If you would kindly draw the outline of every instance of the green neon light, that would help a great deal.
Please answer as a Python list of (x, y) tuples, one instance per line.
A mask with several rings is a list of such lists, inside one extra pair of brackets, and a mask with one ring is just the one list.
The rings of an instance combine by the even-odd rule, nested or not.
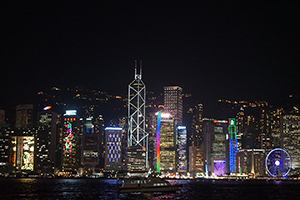
[(229, 139), (236, 139), (236, 127), (235, 118), (229, 118), (229, 124), (228, 129), (229, 135)]

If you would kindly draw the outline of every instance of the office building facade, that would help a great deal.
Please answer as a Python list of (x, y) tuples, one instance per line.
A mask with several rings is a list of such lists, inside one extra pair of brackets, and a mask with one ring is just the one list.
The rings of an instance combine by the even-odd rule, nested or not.
[[(140, 69), (138, 74), (137, 69), (137, 63), (135, 60), (135, 74), (134, 79), (128, 86), (128, 119), (127, 117), (128, 123), (127, 146), (128, 166), (127, 170), (133, 170), (137, 168), (142, 171), (144, 170), (148, 170), (148, 134), (145, 129), (146, 121), (145, 107), (146, 103), (146, 86), (142, 80), (142, 62), (140, 62)], [(135, 162), (131, 162), (135, 160), (139, 160), (140, 166), (137, 166)], [(144, 159), (143, 161), (140, 159)]]
[(175, 136), (174, 127), (175, 127), (174, 123), (174, 119), (172, 118), (171, 114), (167, 113), (161, 113), (160, 130), (160, 135), (159, 140), (156, 141), (159, 142), (159, 145), (157, 143), (156, 146), (159, 146), (160, 170), (161, 173), (164, 174), (172, 173), (176, 172), (175, 157), (176, 157)]
[(164, 87), (164, 112), (170, 113), (174, 120), (174, 123), (175, 127), (176, 127), (183, 124), (183, 104), (182, 93), (183, 91), (181, 87), (179, 86), (168, 86)]
[(18, 128), (31, 128), (33, 124), (32, 125), (33, 119), (32, 120), (33, 109), (33, 105), (31, 104), (21, 104), (16, 106), (16, 118), (15, 127)]
[(77, 115), (76, 110), (67, 110), (63, 117), (63, 132), (61, 140), (62, 142), (62, 163), (61, 167), (62, 175), (68, 176), (69, 175), (74, 175), (79, 174), (79, 170), (81, 161), (81, 147), (82, 133), (80, 127), (80, 123), (79, 118)]
[(282, 144), (282, 148), (288, 152), (291, 158), (292, 162), (292, 169), (291, 173), (293, 173), (297, 170), (298, 171), (300, 171), (300, 116), (297, 114), (288, 114), (281, 117), (281, 126)]
[(229, 172), (228, 167), (229, 166), (228, 161), (228, 120), (220, 120), (206, 119), (203, 121), (204, 141), (204, 152), (205, 170), (208, 175), (214, 175), (219, 176), (224, 175)]
[(122, 160), (121, 155), (122, 145), (121, 141), (122, 137), (122, 128), (120, 127), (106, 127), (105, 130), (105, 138), (106, 143), (105, 148), (105, 170), (108, 171), (118, 171), (122, 170)]
[(54, 171), (55, 158), (56, 154), (55, 153), (57, 142), (58, 133), (57, 120), (57, 113), (54, 112), (50, 110), (45, 110), (47, 111), (38, 112), (38, 118), (37, 125), (38, 127), (35, 135), (36, 141), (36, 152), (35, 161), (36, 171), (39, 173), (53, 173)]
[(187, 130), (185, 126), (177, 126), (176, 141), (176, 171), (180, 173), (187, 173)]

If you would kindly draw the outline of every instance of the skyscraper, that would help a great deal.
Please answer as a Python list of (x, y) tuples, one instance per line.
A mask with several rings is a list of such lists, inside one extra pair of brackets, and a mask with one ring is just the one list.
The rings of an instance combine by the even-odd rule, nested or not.
[(32, 119), (33, 105), (31, 104), (21, 104), (16, 106), (16, 120), (15, 127), (18, 128), (31, 128), (32, 126)]
[(204, 139), (204, 156), (205, 164), (207, 167), (205, 165), (205, 169), (207, 168), (208, 172), (214, 174), (218, 176), (220, 175), (224, 175), (228, 172), (227, 161), (227, 149), (228, 142), (226, 138), (227, 136), (228, 138), (228, 121), (226, 120), (220, 120), (204, 119), (203, 123)]
[(4, 110), (0, 110), (0, 126), (3, 124), (5, 124), (5, 111)]
[(11, 143), (10, 148), (10, 161), (11, 165), (17, 169), (15, 170), (33, 171), (34, 169), (34, 157), (35, 147), (34, 149), (35, 144), (35, 140), (33, 136), (13, 136), (9, 138)]
[[(9, 139), (13, 131), (8, 124), (5, 123), (5, 114), (4, 110), (0, 110), (0, 173), (5, 173), (9, 172), (9, 155), (10, 151), (9, 146)], [(3, 121), (1, 119), (2, 117)]]
[(95, 133), (94, 130), (94, 126), (92, 118), (86, 118), (85, 120), (84, 133), (82, 139), (82, 157), (81, 162), (84, 166), (83, 170), (83, 174), (89, 175), (93, 175), (95, 173), (95, 169), (96, 167), (99, 163), (99, 144), (100, 140), (99, 139), (100, 135)]
[[(144, 158), (144, 161), (139, 163), (141, 165), (134, 170), (139, 170), (143, 171), (148, 169), (148, 135), (145, 130), (145, 111), (146, 91), (146, 87), (142, 80), (142, 76), (141, 61), (140, 64), (140, 70), (138, 75), (137, 70), (137, 63), (135, 60), (135, 74), (134, 79), (128, 86), (128, 133), (127, 137), (128, 141), (127, 143), (128, 149), (127, 147), (128, 155), (128, 166), (136, 165), (135, 158), (139, 160)], [(129, 168), (132, 169), (134, 168)]]
[(105, 130), (106, 145), (105, 146), (105, 170), (110, 171), (120, 171), (122, 168), (121, 147), (122, 148), (121, 142), (122, 132), (122, 128), (120, 127), (106, 127)]
[(176, 127), (183, 124), (182, 120), (183, 112), (182, 90), (182, 88), (178, 86), (168, 86), (164, 87), (164, 111), (170, 113), (174, 119), (174, 123), (175, 127)]
[(57, 137), (57, 127), (56, 123), (57, 119), (57, 113), (54, 112), (50, 110), (44, 110), (46, 111), (38, 112), (38, 122), (37, 120), (38, 128), (35, 135), (36, 139), (36, 157), (35, 161), (36, 165), (36, 170), (40, 173), (53, 173), (54, 171), (55, 154)]
[(189, 146), (201, 146), (203, 143), (203, 104), (199, 103), (198, 105), (193, 108), (191, 108), (189, 112), (192, 113), (192, 121), (191, 132), (189, 140)]
[(281, 125), (282, 145), (283, 149), (287, 151), (289, 154), (292, 160), (292, 169), (291, 174), (292, 172), (293, 174), (296, 169), (300, 171), (300, 120), (300, 116), (297, 114), (288, 114), (281, 117)]
[(80, 129), (80, 125), (79, 118), (76, 113), (76, 110), (67, 110), (65, 115), (64, 113), (63, 128), (63, 134), (61, 140), (63, 144), (62, 153), (63, 154), (62, 161), (62, 175), (66, 175), (77, 174), (80, 166), (81, 152), (81, 136), (82, 134)]
[(101, 115), (97, 116), (99, 117), (93, 118), (94, 128), (94, 133), (98, 135), (99, 139), (99, 143), (98, 147), (99, 147), (98, 153), (99, 157), (99, 164), (100, 168), (104, 168), (105, 152), (105, 133), (104, 129), (105, 129), (103, 116)]
[(229, 138), (229, 169), (230, 173), (236, 173), (236, 154), (238, 150), (238, 146), (236, 136), (236, 130), (235, 119), (233, 118), (229, 118), (229, 124), (228, 128)]
[[(164, 174), (170, 173), (174, 173), (176, 171), (175, 162), (176, 149), (175, 148), (175, 136), (174, 125), (174, 121), (170, 114), (168, 113), (161, 113), (160, 121), (161, 122), (157, 124), (157, 132), (156, 136), (157, 138), (156, 145), (158, 149), (156, 151), (157, 156), (157, 161), (158, 165), (157, 166), (161, 169), (157, 169), (157, 171), (159, 171)], [(158, 116), (158, 123), (159, 121), (159, 114)]]
[(242, 106), (236, 116), (236, 129), (237, 135), (236, 135), (238, 150), (242, 149), (242, 139), (245, 132), (246, 124), (246, 119), (247, 119), (244, 112), (244, 108)]
[(187, 130), (185, 126), (179, 126), (177, 127), (176, 142), (176, 149), (177, 147), (176, 156), (176, 166), (177, 172), (182, 173), (186, 173), (187, 171)]
[(203, 148), (203, 144), (199, 145), (201, 146), (189, 146), (189, 172), (191, 173), (193, 177), (197, 175), (204, 175), (204, 159)]
[(192, 122), (191, 127), (191, 133), (187, 135), (189, 135), (188, 146), (189, 146), (188, 151), (189, 160), (188, 161), (188, 165), (189, 171), (192, 176), (200, 176), (204, 174), (204, 159), (203, 161), (204, 155), (203, 142), (204, 142), (203, 121), (203, 104), (199, 103), (195, 106), (190, 108), (188, 112), (192, 118), (191, 119)]

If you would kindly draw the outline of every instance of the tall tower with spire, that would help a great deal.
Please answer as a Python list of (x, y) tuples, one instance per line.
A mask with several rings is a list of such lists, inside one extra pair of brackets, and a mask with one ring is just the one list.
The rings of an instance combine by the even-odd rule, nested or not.
[(135, 59), (135, 74), (134, 79), (128, 86), (128, 136), (127, 134), (128, 140), (128, 145), (127, 152), (128, 160), (127, 165), (128, 171), (144, 171), (148, 169), (148, 135), (145, 130), (145, 115), (146, 87), (142, 80), (142, 61), (140, 61), (140, 68), (138, 73), (137, 68), (137, 62)]

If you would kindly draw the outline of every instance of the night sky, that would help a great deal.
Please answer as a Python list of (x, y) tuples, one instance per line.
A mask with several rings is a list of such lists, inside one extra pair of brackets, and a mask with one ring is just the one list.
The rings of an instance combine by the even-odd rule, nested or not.
[(23, 103), (31, 103), (30, 95), (44, 89), (62, 85), (83, 86), (104, 91), (116, 95), (126, 95), (127, 85), (134, 79), (134, 60), (143, 60), (143, 79), (149, 91), (163, 92), (163, 86), (176, 85), (183, 87), (185, 93), (191, 93), (194, 101), (203, 103), (216, 102), (218, 98), (236, 100), (265, 100), (276, 103), (291, 94), (299, 94), (300, 79), (297, 70), (299, 66), (300, 44), (300, 7), (297, 1), (238, 1), (225, 3), (221, 1), (148, 1), (117, 1), (110, 3), (104, 1), (82, 2), (68, 1), (61, 3), (49, 1), (20, 1), (13, 3), (9, 1), (1, 1), (0, 12), (1, 19), (0, 44), (1, 67), (0, 108), (5, 108)]

